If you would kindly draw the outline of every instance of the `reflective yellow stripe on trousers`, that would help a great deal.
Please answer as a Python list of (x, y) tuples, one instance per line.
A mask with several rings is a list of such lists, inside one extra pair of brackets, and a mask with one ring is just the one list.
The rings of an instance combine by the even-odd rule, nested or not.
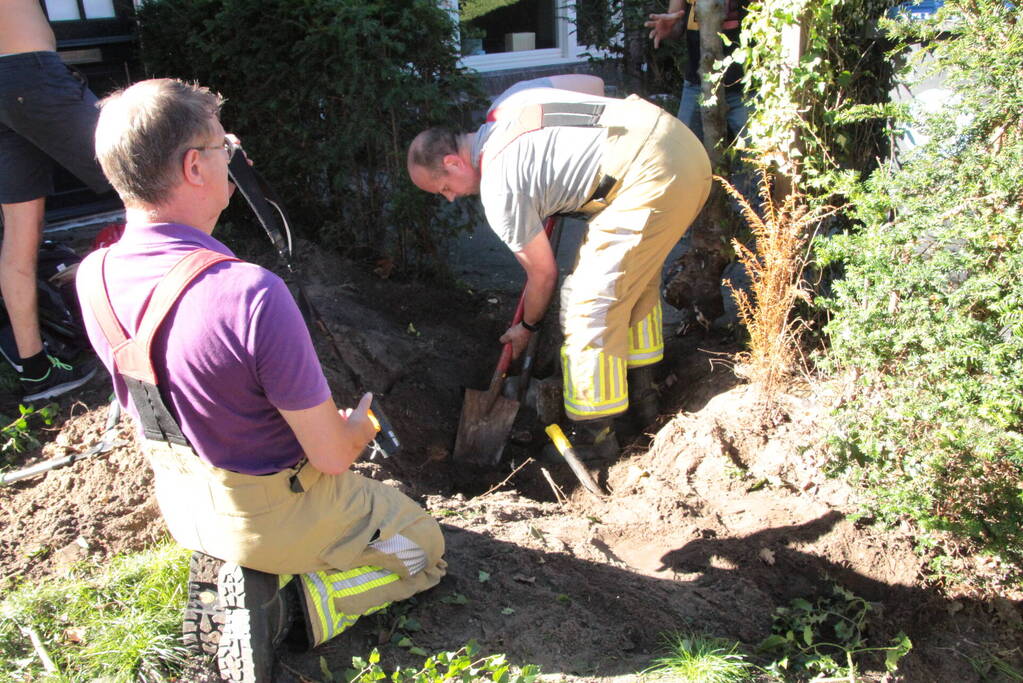
[(628, 368), (634, 368), (642, 367), (656, 363), (662, 360), (664, 351), (663, 330), (663, 308), (659, 300), (655, 307), (642, 319), (629, 329), (629, 347)]
[(572, 352), (562, 349), (562, 364), (570, 370), (564, 374), (564, 403), (566, 411), (572, 419), (593, 419), (622, 413), (628, 409), (628, 396), (626, 376), (627, 368), (641, 367), (659, 362), (663, 357), (663, 310), (659, 301), (654, 309), (629, 329), (629, 355), (628, 360), (614, 357), (594, 348)]
[(338, 611), (335, 600), (364, 593), (399, 580), (399, 574), (371, 566), (364, 566), (345, 571), (331, 572), (325, 571), (302, 574), (301, 579), (307, 601), (308, 616), (312, 617), (314, 612), (317, 618), (313, 622), (315, 645), (325, 642), (342, 632), (352, 625), (361, 617), (389, 606), (389, 601), (358, 614), (348, 614)]
[(624, 412), (628, 406), (628, 400), (626, 380), (626, 359), (607, 355), (598, 349), (590, 348), (570, 352), (564, 347), (562, 353), (562, 364), (570, 370), (564, 373), (564, 403), (566, 411), (572, 419), (587, 420)]

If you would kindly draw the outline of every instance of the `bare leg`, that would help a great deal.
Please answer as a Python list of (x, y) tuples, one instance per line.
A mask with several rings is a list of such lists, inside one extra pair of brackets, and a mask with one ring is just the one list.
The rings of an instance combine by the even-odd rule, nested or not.
[(11, 323), (19, 355), (23, 358), (28, 358), (40, 352), (43, 348), (38, 317), (37, 289), (36, 276), (38, 252), (41, 241), (45, 207), (45, 197), (25, 202), (2, 205), (4, 224), (4, 232), (0, 255), (0, 289)]

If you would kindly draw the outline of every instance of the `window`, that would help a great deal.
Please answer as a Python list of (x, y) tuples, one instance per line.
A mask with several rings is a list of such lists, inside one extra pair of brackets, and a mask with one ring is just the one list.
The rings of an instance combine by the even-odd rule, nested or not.
[(45, 0), (46, 13), (50, 21), (76, 21), (84, 19), (104, 19), (116, 17), (113, 0)]
[(574, 3), (563, 0), (448, 0), (445, 5), (458, 17), (463, 64), (478, 71), (489, 71), (576, 62), (581, 61), (580, 53), (583, 49), (576, 42), (574, 24)]

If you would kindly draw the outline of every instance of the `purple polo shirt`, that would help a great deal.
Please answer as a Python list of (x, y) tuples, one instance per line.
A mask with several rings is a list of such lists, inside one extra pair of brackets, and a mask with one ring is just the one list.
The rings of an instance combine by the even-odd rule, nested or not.
[[(215, 265), (194, 280), (168, 314), (154, 339), (151, 357), (168, 407), (200, 457), (217, 467), (248, 474), (274, 473), (295, 464), (304, 453), (278, 409), (299, 410), (315, 407), (331, 396), (306, 326), (288, 288), (278, 276), (256, 265), (243, 262), (226, 262)], [(186, 253), (200, 246), (233, 256), (224, 244), (197, 229), (179, 224), (128, 224), (122, 238), (109, 249), (104, 276), (115, 314), (128, 332), (136, 332), (150, 294), (164, 274)], [(83, 311), (87, 333), (100, 359), (113, 374), (111, 349), (87, 305)], [(114, 384), (117, 398), (138, 421), (124, 381), (115, 375)]]

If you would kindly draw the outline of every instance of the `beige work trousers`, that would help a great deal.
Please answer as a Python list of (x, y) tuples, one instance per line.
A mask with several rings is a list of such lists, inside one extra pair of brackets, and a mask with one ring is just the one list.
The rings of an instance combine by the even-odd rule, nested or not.
[[(709, 160), (701, 142), (676, 117), (634, 95), (619, 104), (607, 107), (599, 124), (608, 128), (600, 175), (610, 175), (618, 180), (604, 201), (589, 202), (580, 211), (592, 216), (575, 268), (561, 289), (561, 325), (565, 335), (562, 351), (565, 408), (569, 417), (578, 421), (622, 414), (628, 407), (626, 369), (655, 363), (664, 354), (661, 332), (660, 274), (666, 257), (698, 215), (710, 193), (712, 176)], [(636, 343), (646, 334), (653, 342)]]
[[(240, 474), (208, 465), (190, 448), (148, 440), (142, 445), (154, 473), (157, 502), (172, 535), (181, 545), (242, 566), (273, 574), (302, 574), (332, 570), (345, 570), (368, 566), (395, 573), (399, 578), (353, 596), (337, 609), (352, 616), (392, 601), (401, 600), (437, 584), (445, 573), (444, 540), (438, 523), (413, 501), (394, 488), (350, 471), (337, 475), (325, 475), (309, 465), (264, 476)], [(291, 482), (293, 475), (301, 484), (302, 492), (293, 492)], [(401, 559), (412, 554), (419, 557), (413, 564)], [(387, 552), (389, 545), (399, 545), (398, 552)]]

